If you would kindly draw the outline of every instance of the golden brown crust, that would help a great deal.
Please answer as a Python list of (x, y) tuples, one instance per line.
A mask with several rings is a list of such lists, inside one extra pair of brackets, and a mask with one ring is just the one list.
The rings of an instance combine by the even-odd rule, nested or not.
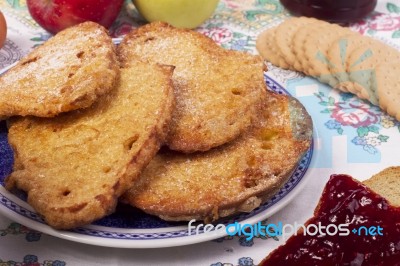
[(364, 181), (363, 183), (375, 192), (388, 200), (392, 205), (396, 206), (400, 206), (400, 166), (394, 166), (393, 167), (389, 167), (374, 175), (370, 178)]
[(59, 229), (67, 229), (87, 224), (112, 212), (120, 195), (130, 188), (140, 172), (154, 156), (165, 139), (174, 104), (173, 86), (171, 80), (173, 67), (151, 65), (138, 61), (132, 66), (121, 70), (121, 79), (118, 86), (110, 93), (102, 97), (92, 106), (83, 110), (79, 110), (50, 119), (29, 117), (12, 119), (9, 124), (9, 141), (15, 153), (16, 161), (13, 172), (6, 180), (6, 189), (20, 188), (28, 193), (28, 201), (39, 214), (43, 215), (48, 224)]
[(116, 57), (114, 45), (105, 28), (93, 22), (86, 22), (62, 31), (34, 50), (19, 62), (16, 66), (0, 77), (0, 119), (17, 115), (22, 116), (32, 115), (42, 117), (53, 117), (60, 113), (88, 107), (94, 103), (98, 97), (110, 91), (115, 85), (119, 72), (119, 64)]
[(130, 65), (132, 59), (139, 58), (153, 62), (175, 66), (173, 80), (176, 91), (177, 107), (174, 113), (170, 134), (166, 143), (171, 149), (188, 153), (198, 151), (205, 151), (233, 140), (247, 129), (256, 113), (254, 106), (260, 101), (265, 85), (263, 78), (263, 71), (264, 67), (262, 58), (242, 52), (226, 50), (218, 46), (214, 41), (199, 33), (188, 30), (174, 28), (164, 23), (156, 22), (144, 26), (134, 30), (127, 35), (118, 47), (118, 55), (122, 65)]
[(122, 196), (122, 201), (167, 220), (189, 220), (193, 219), (210, 221), (242, 211), (251, 211), (273, 195), (286, 181), (302, 156), (310, 146), (312, 133), (312, 120), (300, 103), (291, 97), (268, 93), (267, 99), (261, 108), (259, 120), (249, 132), (233, 142), (207, 152), (188, 155), (184, 155), (174, 152), (159, 153), (147, 167), (134, 187)]

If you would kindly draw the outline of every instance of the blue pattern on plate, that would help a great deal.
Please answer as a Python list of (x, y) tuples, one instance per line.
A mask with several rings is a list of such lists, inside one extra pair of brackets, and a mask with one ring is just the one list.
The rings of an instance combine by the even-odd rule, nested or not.
[[(101, 226), (100, 228), (82, 227), (70, 230), (80, 234), (104, 238), (119, 239), (147, 240), (154, 239), (164, 239), (188, 236), (189, 233), (187, 229), (182, 230), (182, 226), (187, 226), (187, 223), (179, 223), (167, 222), (136, 209), (125, 205), (120, 205), (115, 213), (97, 221), (93, 225)], [(313, 150), (313, 145), (302, 159), (294, 171), (288, 182), (281, 188), (279, 192), (268, 201), (263, 204), (249, 213), (244, 213), (223, 219), (219, 220), (218, 223), (222, 223), (226, 225), (235, 222), (240, 222), (260, 213), (265, 211), (285, 197), (302, 179), (308, 168), (311, 161)], [(12, 171), (13, 158), (12, 151), (7, 141), (7, 131), (4, 121), (0, 125), (0, 184), (4, 185), (4, 178)], [(0, 203), (12, 211), (39, 223), (45, 223), (39, 215), (15, 203), (5, 195), (0, 192)], [(271, 90), (280, 94), (289, 94), (286, 90), (269, 77), (265, 75), (266, 83)], [(168, 232), (148, 232), (144, 233), (138, 232), (117, 232), (116, 228), (135, 229), (146, 229), (163, 228), (168, 230)], [(201, 229), (199, 233), (204, 233)], [(19, 195), (20, 199), (24, 196)]]
[(0, 122), (0, 184), (3, 185), (3, 178), (10, 174), (12, 170), (13, 160), (13, 154), (11, 148), (8, 143), (7, 138), (7, 130), (5, 121), (1, 121), (3, 122)]

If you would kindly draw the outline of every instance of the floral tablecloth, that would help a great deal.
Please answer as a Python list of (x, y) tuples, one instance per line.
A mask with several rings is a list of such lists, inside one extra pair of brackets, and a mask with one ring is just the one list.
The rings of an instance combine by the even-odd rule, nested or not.
[[(386, 167), (400, 164), (399, 154), (400, 146), (400, 123), (378, 109), (350, 94), (340, 93), (325, 85), (298, 73), (277, 68), (269, 64), (268, 76), (282, 85), (303, 103), (313, 118), (316, 133), (314, 154), (317, 158), (312, 170), (312, 176), (298, 196), (285, 208), (271, 217), (269, 221), (281, 221), (285, 223), (301, 223), (310, 217), (325, 184), (331, 174), (338, 173), (347, 173), (362, 181)], [(0, 215), (0, 265), (185, 265), (253, 265), (258, 263), (273, 249), (285, 242), (280, 238), (255, 238), (249, 242), (244, 237), (227, 237), (213, 241), (180, 247), (157, 249), (121, 249), (92, 246), (56, 238), (30, 229), (14, 222)], [(255, 53), (255, 38), (263, 30), (278, 24), (290, 16), (280, 4), (278, 0), (246, 0), (242, 1), (222, 0), (213, 16), (197, 30), (209, 36), (223, 47)], [(24, 0), (0, 0), (0, 10), (5, 14), (8, 25), (8, 34), (5, 46), (0, 51), (0, 69), (9, 65), (51, 36), (31, 20)], [(383, 1), (379, 1), (375, 12), (366, 19), (349, 26), (355, 31), (378, 38), (396, 47), (400, 47), (400, 0)], [(133, 7), (131, 3), (127, 1), (119, 17), (110, 30), (113, 37), (121, 37), (132, 28), (145, 23)]]

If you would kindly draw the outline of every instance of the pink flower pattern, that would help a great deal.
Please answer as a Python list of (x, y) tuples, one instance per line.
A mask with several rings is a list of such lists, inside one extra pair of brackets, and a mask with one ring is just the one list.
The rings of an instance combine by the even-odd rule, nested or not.
[(351, 126), (357, 128), (363, 126), (368, 126), (375, 123), (379, 122), (379, 115), (375, 112), (373, 112), (371, 108), (366, 104), (362, 102), (358, 102), (352, 101), (354, 102), (339, 102), (335, 103), (331, 116), (337, 121), (344, 126)]
[[(381, 125), (383, 117), (381, 112), (378, 108), (360, 100), (356, 96), (345, 93), (340, 93), (338, 99), (328, 95), (324, 92), (321, 91), (314, 94), (319, 100), (319, 104), (325, 107), (321, 112), (322, 113), (330, 114), (330, 119), (324, 123), (327, 129), (336, 131), (339, 136), (343, 134), (345, 130), (355, 131), (355, 135), (351, 141), (354, 145), (361, 146), (363, 150), (371, 154), (376, 154), (380, 151), (375, 147), (382, 145), (380, 144), (388, 141), (389, 136), (381, 134)], [(398, 123), (393, 122), (388, 127), (398, 127)], [(351, 133), (346, 135), (351, 136)]]
[(398, 14), (391, 14), (375, 13), (371, 18), (365, 19), (355, 24), (352, 24), (351, 27), (352, 29), (361, 33), (362, 34), (366, 34), (368, 30), (381, 31), (394, 31), (400, 29), (400, 15)]
[(233, 32), (226, 28), (202, 28), (198, 31), (213, 39), (216, 43), (220, 44), (227, 43), (231, 41), (233, 37)]

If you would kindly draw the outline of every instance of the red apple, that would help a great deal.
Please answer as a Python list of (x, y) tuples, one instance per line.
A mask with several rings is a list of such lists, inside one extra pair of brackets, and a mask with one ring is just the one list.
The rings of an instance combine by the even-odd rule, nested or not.
[(0, 10), (0, 49), (1, 49), (6, 39), (7, 31), (7, 24), (4, 16)]
[(125, 0), (26, 0), (28, 9), (33, 19), (41, 26), (48, 31), (54, 34), (66, 28), (80, 23), (86, 21), (92, 21), (100, 24), (107, 28), (110, 27), (118, 15), (124, 1)]

